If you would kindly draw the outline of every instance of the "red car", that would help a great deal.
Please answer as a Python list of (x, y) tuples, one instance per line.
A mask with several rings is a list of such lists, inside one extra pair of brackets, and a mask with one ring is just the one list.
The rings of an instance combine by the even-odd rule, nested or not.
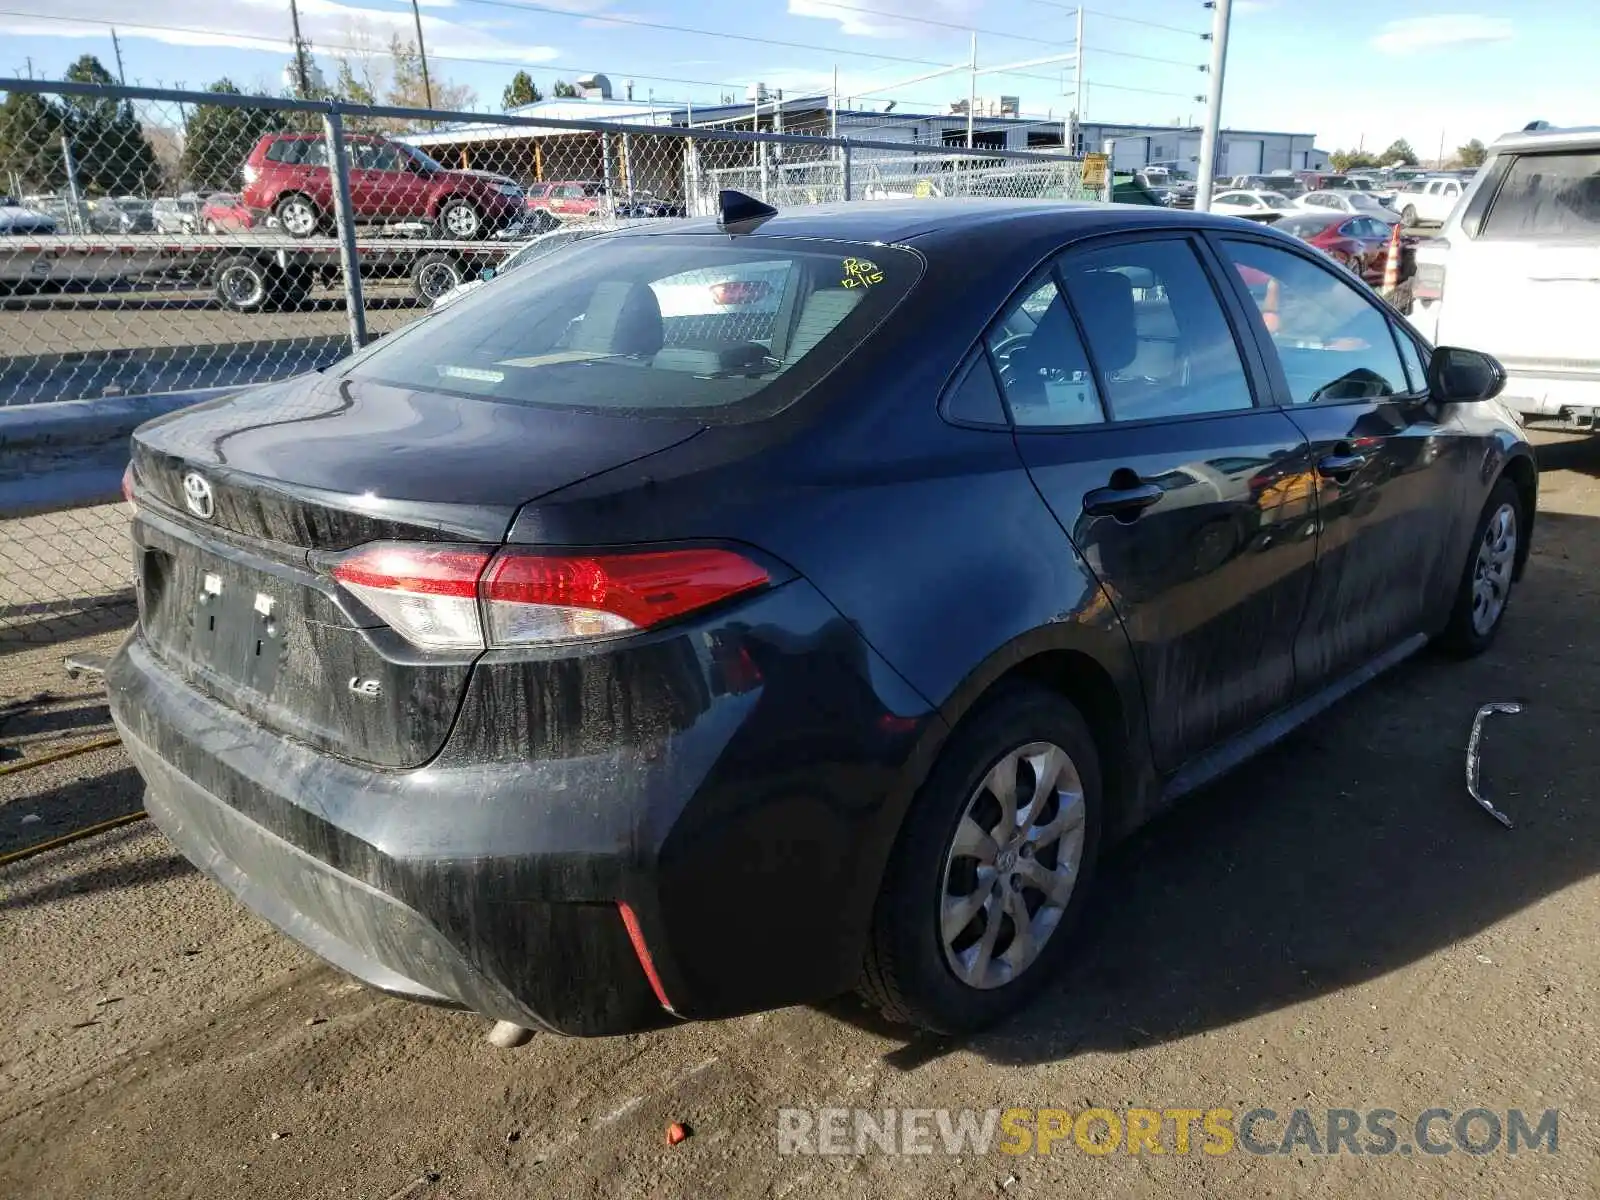
[[(376, 136), (358, 135), (346, 138), (350, 162), (350, 195), (354, 218), (362, 222), (426, 221), (437, 226), (441, 236), (465, 239), (484, 238), (523, 216), (523, 189), (509, 178), (484, 172), (448, 169), (414, 147)], [(292, 237), (307, 238), (330, 227), (333, 211), (332, 184), (325, 139), (318, 134), (276, 133), (262, 136), (244, 164), (244, 204), (258, 221), (270, 212)]]
[(256, 224), (249, 210), (238, 195), (229, 193), (216, 193), (206, 198), (200, 210), (200, 223), (203, 230), (210, 234), (250, 229)]
[[(1385, 270), (1392, 224), (1376, 217), (1335, 212), (1304, 212), (1285, 217), (1274, 225), (1275, 229), (1286, 232), (1317, 248), (1374, 286), (1381, 284)], [(1415, 238), (1402, 235), (1400, 279), (1408, 279), (1414, 271)]]
[(599, 181), (553, 181), (534, 184), (528, 191), (526, 204), (529, 209), (547, 211), (562, 217), (592, 216), (606, 211), (607, 197), (606, 185)]

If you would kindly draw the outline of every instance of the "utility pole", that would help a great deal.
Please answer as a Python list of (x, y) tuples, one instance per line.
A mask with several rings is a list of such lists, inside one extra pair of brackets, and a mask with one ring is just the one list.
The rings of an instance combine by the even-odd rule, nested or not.
[(306, 59), (304, 42), (301, 33), (296, 0), (290, 0), (290, 5), (299, 96), (302, 100), (310, 98), (309, 72)]
[(1084, 23), (1085, 17), (1083, 8), (1080, 4), (1076, 14), (1075, 69), (1074, 144), (1068, 153), (1081, 154), (1087, 148), (1083, 143), (1082, 128), (1085, 99), (1085, 84), (1083, 60)]
[(1199, 174), (1194, 207), (1196, 211), (1209, 211), (1213, 190), (1217, 144), (1219, 139), (1221, 110), (1223, 99), (1227, 44), (1229, 32), (1231, 0), (1207, 0), (1207, 5), (1214, 8), (1208, 103), (1200, 153)]
[(1439, 152), (1437, 165), (1438, 169), (1443, 170), (1445, 165), (1445, 159), (1444, 155), (1445, 151), (1446, 131), (1441, 129), (1439, 148)]
[(412, 0), (412, 5), (414, 16), (422, 77), (425, 92), (426, 106), (431, 109), (434, 103), (431, 88), (431, 84), (428, 69), (419, 4), (418, 0)]
[(26, 57), (27, 77), (31, 80), (34, 78), (31, 55)]
[(120, 42), (115, 28), (111, 26), (110, 33), (117, 65), (119, 82), (125, 86), (126, 82), (123, 59), (120, 48)]
[(969, 91), (967, 114), (966, 147), (970, 150), (974, 145), (974, 117), (976, 98), (977, 59), (976, 36), (975, 30), (971, 35)]

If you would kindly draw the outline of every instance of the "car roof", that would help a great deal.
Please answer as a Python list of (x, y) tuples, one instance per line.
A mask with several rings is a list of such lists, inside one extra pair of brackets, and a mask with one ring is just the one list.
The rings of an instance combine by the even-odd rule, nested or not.
[(1503, 135), (1492, 143), (1491, 149), (1498, 151), (1507, 150), (1583, 148), (1591, 147), (1600, 149), (1600, 125), (1587, 127), (1553, 128), (1520, 131)]
[[(999, 198), (926, 199), (847, 202), (783, 209), (751, 231), (757, 235), (851, 242), (941, 241), (1006, 223), (1025, 222), (1030, 233), (1059, 234), (1065, 238), (1140, 229), (1214, 227), (1237, 229), (1240, 219), (1148, 205)], [(657, 221), (618, 231), (618, 236), (649, 236), (652, 232), (724, 233), (714, 218), (702, 217), (668, 222)]]

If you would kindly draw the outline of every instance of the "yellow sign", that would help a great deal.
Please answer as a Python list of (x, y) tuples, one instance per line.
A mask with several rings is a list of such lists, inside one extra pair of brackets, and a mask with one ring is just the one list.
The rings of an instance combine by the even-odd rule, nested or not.
[(930, 198), (933, 194), (933, 188), (931, 182), (925, 179), (917, 181), (914, 187), (914, 198)]
[(1108, 170), (1108, 159), (1105, 154), (1097, 153), (1092, 153), (1084, 155), (1082, 173), (1084, 187), (1096, 189), (1102, 188), (1106, 185)]

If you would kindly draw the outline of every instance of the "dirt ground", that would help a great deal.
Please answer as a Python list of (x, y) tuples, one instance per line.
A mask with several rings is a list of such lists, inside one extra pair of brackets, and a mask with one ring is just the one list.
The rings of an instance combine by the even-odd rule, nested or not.
[[(1426, 1196), (1575, 1197), (1600, 1195), (1600, 838), (1596, 604), (1600, 602), (1600, 442), (1543, 436), (1543, 510), (1531, 565), (1495, 650), (1464, 666), (1425, 656), (1401, 668), (1121, 846), (1105, 867), (1074, 968), (1025, 1016), (973, 1040), (909, 1039), (848, 1002), (625, 1038), (581, 1042), (542, 1035), (513, 1052), (488, 1046), (482, 1020), (377, 997), (323, 966), (227, 899), (140, 822), (0, 870), (0, 1196), (458, 1199), (468, 1197), (697, 1197)], [(1096, 1107), (1291, 1108), (1560, 1110), (1558, 1152), (1381, 1156), (1087, 1155), (1063, 1141), (1051, 1155), (799, 1156), (778, 1154), (779, 1107)], [(0, 853), (138, 807), (137, 778), (114, 747), (0, 778)], [(58, 647), (0, 653), (0, 698), (49, 689), (66, 697), (0, 728), (0, 740), (31, 753), (94, 735), (104, 715), (89, 689), (67, 696)], [(1519, 699), (1526, 710), (1487, 725), (1484, 787), (1517, 822), (1508, 832), (1473, 805), (1463, 787), (1464, 744), (1478, 704)], [(669, 1121), (687, 1122), (693, 1136), (670, 1149), (662, 1136)]]

